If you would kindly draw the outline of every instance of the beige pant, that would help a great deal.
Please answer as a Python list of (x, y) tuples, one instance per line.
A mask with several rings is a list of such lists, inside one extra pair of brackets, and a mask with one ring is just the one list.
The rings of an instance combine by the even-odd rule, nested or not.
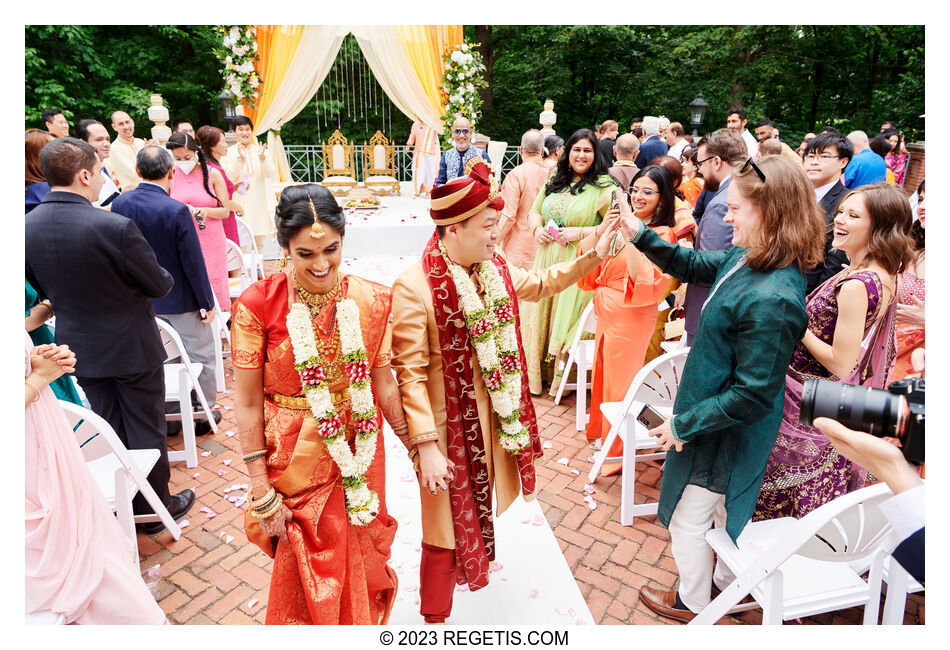
[[(726, 514), (724, 504), (724, 496), (695, 485), (687, 485), (672, 515), (669, 527), (672, 541), (671, 550), (680, 578), (678, 593), (683, 603), (694, 613), (698, 613), (709, 604), (713, 575), (713, 551), (705, 540), (705, 533), (715, 524), (717, 528), (725, 526)], [(715, 569), (715, 583), (724, 589), (736, 578), (723, 562), (718, 562)]]

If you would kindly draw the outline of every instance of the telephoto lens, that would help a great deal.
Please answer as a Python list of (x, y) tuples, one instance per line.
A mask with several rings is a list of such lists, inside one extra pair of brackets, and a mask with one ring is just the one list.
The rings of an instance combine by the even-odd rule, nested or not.
[(907, 411), (906, 400), (902, 397), (883, 390), (822, 380), (806, 380), (802, 393), (799, 421), (802, 425), (811, 426), (815, 417), (827, 417), (835, 420), (852, 429), (866, 432), (879, 437), (888, 436), (899, 437)]

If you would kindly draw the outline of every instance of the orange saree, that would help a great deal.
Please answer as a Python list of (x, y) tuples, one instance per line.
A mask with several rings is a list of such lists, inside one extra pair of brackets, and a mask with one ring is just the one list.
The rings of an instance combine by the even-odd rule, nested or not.
[[(646, 352), (656, 324), (658, 303), (666, 293), (671, 279), (648, 260), (642, 261), (636, 278), (631, 278), (626, 271), (626, 243), (619, 253), (604, 260), (599, 267), (577, 283), (582, 290), (594, 292), (593, 301), (597, 322), (595, 341), (595, 355), (591, 384), (590, 419), (586, 432), (587, 440), (605, 440), (611, 426), (600, 412), (600, 403), (622, 400), (633, 378), (643, 365)], [(653, 229), (666, 241), (673, 243), (675, 236), (670, 228), (661, 226)], [(623, 443), (618, 439), (611, 448), (610, 455), (621, 455)]]
[[(367, 485), (379, 495), (381, 509), (376, 519), (364, 527), (348, 523), (341, 473), (322, 442), (294, 366), (294, 355), (285, 322), (289, 309), (288, 275), (279, 272), (249, 287), (234, 306), (232, 330), (232, 358), (234, 367), (250, 369), (263, 368), (265, 437), (269, 480), (294, 515), (287, 527), (288, 545), (266, 536), (256, 519), (245, 513), (245, 528), (248, 538), (274, 559), (266, 619), (266, 624), (386, 624), (395, 599), (397, 578), (387, 564), (396, 527), (385, 506), (385, 465), (381, 415), (375, 459), (366, 473)], [(342, 296), (356, 299), (367, 357), (371, 367), (389, 366), (391, 338), (391, 289), (353, 276), (342, 277)], [(353, 437), (347, 378), (335, 381), (331, 366), (338, 364), (331, 341), (336, 310), (326, 305), (314, 319), (315, 331), (326, 351), (331, 394), (352, 443)]]

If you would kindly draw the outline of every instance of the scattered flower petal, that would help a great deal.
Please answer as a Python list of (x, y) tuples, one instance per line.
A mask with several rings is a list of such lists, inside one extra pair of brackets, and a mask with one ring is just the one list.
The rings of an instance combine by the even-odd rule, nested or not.
[(232, 437), (236, 434), (232, 431), (227, 431), (225, 436)]
[(577, 625), (587, 625), (587, 623), (585, 620), (578, 618), (577, 619)]
[(409, 592), (414, 592), (418, 591), (419, 587), (418, 585), (410, 585), (412, 586), (404, 587), (403, 589), (404, 591)]
[(227, 536), (225, 539), (225, 543), (228, 544), (229, 544), (235, 539), (234, 536), (228, 535)]
[(209, 451), (205, 451), (200, 454), (203, 457), (207, 457), (211, 455), (211, 452)]
[(496, 562), (492, 568), (492, 572), (496, 572), (502, 570), (504, 566), (500, 563)]
[(253, 608), (259, 601), (259, 599), (255, 598), (250, 600), (247, 604), (247, 608)]
[(553, 445), (551, 441), (545, 440), (542, 444), (542, 448), (545, 449), (549, 449), (553, 447)]
[(562, 457), (557, 460), (557, 463), (567, 466), (570, 460), (566, 457)]
[(192, 475), (193, 478), (196, 478), (200, 476), (200, 472), (197, 472)]
[(190, 521), (186, 519), (179, 522), (178, 523), (179, 528), (183, 528), (187, 527), (190, 523)]
[(537, 597), (539, 594), (539, 590), (536, 588), (532, 588), (531, 587), (530, 592), (531, 597)]
[(223, 469), (219, 469), (217, 473), (219, 477), (220, 476), (224, 476), (227, 472)]
[(532, 522), (534, 526), (539, 526), (545, 523), (546, 521), (544, 517), (540, 514), (535, 516)]
[(226, 466), (228, 466), (231, 464), (232, 460), (233, 459), (226, 459), (221, 462)]
[(585, 484), (583, 491), (588, 494), (594, 494), (596, 491), (594, 487), (589, 484)]
[(570, 472), (571, 474), (576, 476), (580, 474), (579, 470), (575, 469), (571, 469)]

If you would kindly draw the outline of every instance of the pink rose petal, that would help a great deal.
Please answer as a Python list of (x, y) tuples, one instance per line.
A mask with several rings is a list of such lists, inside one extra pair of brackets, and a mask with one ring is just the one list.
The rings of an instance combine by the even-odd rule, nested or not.
[(562, 457), (557, 460), (557, 463), (567, 466), (569, 463), (569, 459), (566, 457)]
[(536, 515), (533, 520), (532, 522), (534, 526), (539, 526), (545, 523), (546, 521), (543, 515)]
[(227, 473), (226, 470), (220, 469), (219, 469), (217, 473), (218, 475), (223, 477)]
[(570, 472), (571, 474), (576, 476), (580, 474), (579, 470), (575, 469), (571, 469)]
[(192, 475), (193, 478), (196, 478), (200, 476), (200, 472), (197, 472)]
[(226, 459), (221, 462), (225, 465), (228, 466), (231, 464), (232, 460), (233, 459)]
[(553, 447), (553, 445), (551, 441), (546, 440), (542, 442), (542, 448), (545, 449), (549, 449)]
[(206, 451), (199, 454), (203, 457), (207, 457), (211, 455), (211, 453), (210, 451)]
[(587, 625), (587, 623), (585, 620), (578, 618), (576, 619), (577, 625)]
[(187, 527), (190, 523), (190, 521), (186, 519), (181, 521), (178, 524), (179, 528), (183, 528)]
[(492, 572), (496, 572), (502, 570), (504, 566), (500, 563), (496, 562), (493, 566), (492, 568)]
[(531, 588), (530, 591), (531, 598), (532, 597), (537, 597), (539, 594), (539, 590), (535, 588)]
[(583, 491), (588, 494), (594, 494), (596, 491), (594, 487), (589, 484), (585, 484)]

